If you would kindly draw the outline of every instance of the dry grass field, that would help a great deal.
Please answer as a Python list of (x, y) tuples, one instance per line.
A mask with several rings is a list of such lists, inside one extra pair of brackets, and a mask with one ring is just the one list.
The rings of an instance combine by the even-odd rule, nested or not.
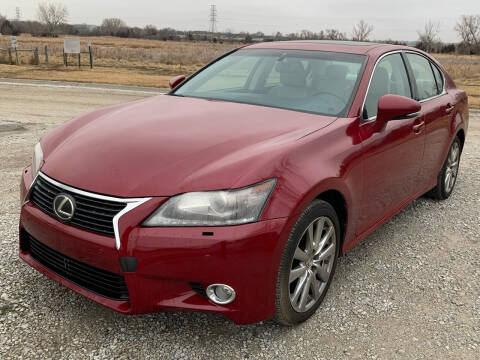
[[(137, 39), (126, 39), (110, 37), (90, 37), (94, 50), (94, 70), (89, 70), (88, 65), (88, 54), (82, 54), (82, 68), (78, 68), (78, 59), (72, 54), (69, 58), (69, 68), (63, 67), (63, 38), (38, 38), (27, 35), (22, 35), (17, 38), (21, 48), (39, 48), (40, 66), (33, 66), (33, 53), (20, 53), (20, 66), (9, 66), (7, 52), (0, 51), (0, 77), (31, 79), (56, 80), (161, 87), (168, 87), (168, 80), (172, 77), (179, 74), (190, 74), (209, 61), (242, 44), (226, 44), (203, 42), (183, 42)], [(480, 56), (468, 56), (448, 54), (436, 54), (435, 56), (443, 65), (454, 79), (458, 86), (466, 90), (469, 95), (469, 100), (472, 107), (480, 108)], [(10, 36), (0, 36), (0, 48), (6, 48), (10, 40)], [(48, 45), (49, 64), (45, 65), (44, 47)], [(82, 38), (82, 51), (87, 51), (87, 40)]]
[(480, 108), (480, 56), (457, 55), (449, 54), (436, 54), (434, 55), (445, 68), (454, 80), (457, 86), (465, 90), (469, 96), (469, 103), (472, 108)]
[[(56, 80), (146, 86), (161, 87), (168, 87), (168, 80), (175, 75), (192, 73), (209, 61), (234, 48), (242, 44), (217, 44), (206, 42), (183, 42), (137, 39), (126, 39), (110, 37), (90, 37), (94, 51), (94, 67), (92, 71), (89, 67), (89, 59), (88, 54), (82, 54), (81, 59), (82, 67), (78, 69), (78, 59), (75, 54), (68, 57), (69, 67), (65, 68), (63, 64), (63, 38), (39, 38), (26, 35), (17, 36), (20, 49), (32, 49), (37, 47), (39, 51), (40, 66), (33, 66), (33, 52), (19, 52), (19, 59), (21, 66), (10, 66), (8, 56), (5, 51), (0, 51), (0, 77), (31, 79)], [(0, 36), (0, 48), (5, 48), (9, 45), (10, 36)], [(82, 37), (81, 46), (81, 51), (87, 51), (87, 40)], [(49, 64), (45, 66), (45, 44), (48, 48), (48, 56)]]

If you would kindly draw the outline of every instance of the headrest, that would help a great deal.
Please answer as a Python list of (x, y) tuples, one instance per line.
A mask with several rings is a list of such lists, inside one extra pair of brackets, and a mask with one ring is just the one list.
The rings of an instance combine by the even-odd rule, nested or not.
[(285, 86), (300, 87), (306, 87), (306, 75), (305, 70), (300, 60), (288, 58), (276, 64), (276, 70), (280, 75), (280, 80), (281, 84)]

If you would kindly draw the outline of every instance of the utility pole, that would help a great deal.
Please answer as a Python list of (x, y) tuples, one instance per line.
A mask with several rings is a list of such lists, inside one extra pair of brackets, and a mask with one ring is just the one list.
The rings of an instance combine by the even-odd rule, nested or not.
[(16, 15), (15, 19), (16, 21), (20, 21), (21, 18), (20, 9), (19, 7), (16, 7)]
[(217, 22), (218, 21), (216, 5), (210, 5), (210, 16), (209, 21), (210, 19), (210, 24), (211, 40), (213, 41), (216, 30)]

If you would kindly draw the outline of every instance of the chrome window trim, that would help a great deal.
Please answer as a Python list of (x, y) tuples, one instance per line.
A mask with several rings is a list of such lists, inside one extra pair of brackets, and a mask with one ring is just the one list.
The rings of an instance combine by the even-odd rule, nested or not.
[(430, 62), (428, 63), (432, 63), (432, 66), (436, 66), (440, 73), (442, 77), (443, 83), (443, 91), (439, 94), (429, 98), (418, 101), (421, 103), (437, 98), (446, 94), (445, 80), (445, 76), (442, 70), (426, 56), (418, 52), (411, 50), (394, 50), (383, 54), (377, 59), (371, 74), (370, 77), (366, 92), (365, 93), (360, 112), (361, 123), (367, 123), (372, 121), (376, 119), (376, 116), (367, 119), (363, 119), (363, 115), (366, 99), (370, 88), (374, 73), (379, 63), (384, 57), (397, 53), (410, 53), (422, 56)]
[(442, 93), (432, 97), (425, 99), (419, 101), (419, 103), (423, 103), (427, 101), (432, 100), (447, 94), (445, 90), (443, 93), (442, 91)]
[(49, 177), (43, 173), (39, 171), (37, 175), (31, 185), (30, 189), (38, 176), (42, 177), (44, 180), (49, 182), (56, 186), (68, 191), (84, 196), (98, 199), (126, 204), (126, 207), (113, 217), (112, 223), (113, 222), (116, 246), (117, 250), (119, 250), (121, 246), (120, 236), (119, 229), (119, 221), (121, 217), (130, 211), (139, 206), (152, 199), (151, 197), (137, 198), (121, 198), (102, 195), (82, 190), (66, 185), (55, 180)]

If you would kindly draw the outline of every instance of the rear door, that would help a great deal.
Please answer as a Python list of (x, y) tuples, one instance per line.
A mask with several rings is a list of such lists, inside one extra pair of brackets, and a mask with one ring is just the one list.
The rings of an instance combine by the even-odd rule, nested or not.
[(419, 176), (423, 161), (425, 141), (424, 122), (422, 112), (416, 116), (387, 122), (385, 128), (379, 132), (372, 131), (377, 112), (378, 101), (382, 95), (393, 94), (414, 98), (415, 93), (405, 65), (405, 59), (400, 51), (386, 55), (378, 61), (373, 73), (366, 97), (363, 112), (363, 122), (360, 126), (360, 131), (364, 152), (363, 157), (364, 181), (360, 220), (357, 224), (357, 234), (363, 233), (382, 220), (389, 217), (418, 192), (419, 188)]
[(421, 102), (426, 126), (426, 144), (423, 163), (420, 176), (423, 184), (427, 187), (435, 185), (438, 174), (443, 164), (449, 146), (450, 134), (450, 125), (454, 111), (455, 105), (452, 98), (445, 90), (444, 77), (440, 69), (426, 57), (418, 53), (408, 52), (405, 55), (410, 72), (415, 80), (416, 94), (416, 98)]

